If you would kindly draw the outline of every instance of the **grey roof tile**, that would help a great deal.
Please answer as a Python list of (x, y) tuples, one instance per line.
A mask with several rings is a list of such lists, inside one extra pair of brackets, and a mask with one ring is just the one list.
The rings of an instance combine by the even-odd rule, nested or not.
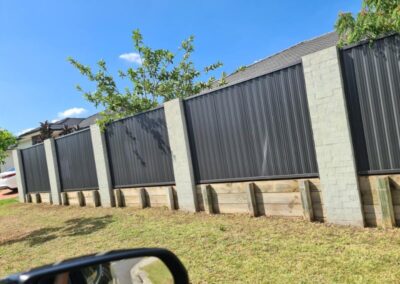
[(96, 113), (96, 114), (90, 116), (80, 122), (79, 125), (80, 128), (85, 128), (90, 126), (91, 125), (96, 123), (96, 120), (101, 118), (101, 114), (100, 113)]
[(256, 77), (276, 71), (294, 64), (300, 61), (302, 57), (311, 53), (336, 45), (338, 41), (338, 36), (336, 32), (331, 32), (321, 36), (302, 42), (280, 52), (259, 61), (246, 67), (245, 70), (234, 73), (230, 75), (226, 78), (227, 84), (230, 85)]

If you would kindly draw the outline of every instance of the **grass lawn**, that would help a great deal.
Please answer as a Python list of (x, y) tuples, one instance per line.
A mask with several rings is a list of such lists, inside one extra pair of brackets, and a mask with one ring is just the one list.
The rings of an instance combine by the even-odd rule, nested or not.
[(151, 283), (173, 284), (173, 276), (168, 268), (161, 260), (157, 259), (157, 260), (143, 267), (142, 270), (145, 271)]
[(193, 283), (242, 282), (258, 283), (263, 282), (318, 282), (322, 283), (341, 282), (398, 282), (400, 278), (400, 230), (362, 229), (332, 226), (315, 223), (310, 223), (297, 219), (269, 218), (263, 217), (253, 218), (243, 215), (219, 215), (209, 216), (203, 213), (193, 214), (178, 212), (172, 212), (166, 209), (150, 209), (138, 210), (127, 208), (120, 209), (59, 207), (47, 205), (3, 204), (0, 208), (0, 276), (48, 263), (79, 255), (121, 248), (148, 247), (165, 247), (176, 253), (186, 266)]
[(0, 199), (0, 206), (8, 204), (13, 204), (18, 202), (17, 198), (9, 198), (7, 199)]

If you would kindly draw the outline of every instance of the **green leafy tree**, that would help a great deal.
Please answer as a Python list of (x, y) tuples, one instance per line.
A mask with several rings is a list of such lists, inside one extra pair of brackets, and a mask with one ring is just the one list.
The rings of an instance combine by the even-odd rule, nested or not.
[(95, 91), (84, 91), (78, 84), (77, 89), (82, 92), (85, 98), (97, 107), (102, 106), (104, 110), (101, 114), (101, 119), (97, 122), (103, 127), (107, 122), (153, 108), (160, 103), (176, 98), (183, 98), (197, 94), (216, 85), (222, 85), (226, 83), (225, 80), (226, 75), (223, 73), (222, 78), (218, 80), (213, 76), (210, 76), (208, 80), (204, 81), (200, 80), (202, 76), (206, 75), (222, 66), (222, 62), (217, 62), (206, 67), (198, 71), (190, 58), (194, 50), (194, 37), (192, 36), (182, 42), (180, 48), (181, 58), (177, 61), (177, 55), (166, 49), (152, 49), (144, 44), (142, 35), (138, 29), (132, 32), (132, 38), (135, 50), (140, 54), (141, 64), (135, 68), (131, 67), (124, 71), (118, 71), (119, 78), (130, 80), (132, 86), (122, 89), (118, 88), (117, 84), (113, 77), (108, 71), (105, 60), (100, 60), (97, 64), (97, 70), (95, 73), (91, 67), (82, 64), (72, 58), (68, 58), (69, 62), (75, 67), (88, 79), (96, 85)]
[(7, 155), (6, 151), (12, 146), (16, 145), (17, 143), (17, 138), (9, 131), (5, 129), (0, 128), (0, 164), (4, 164), (6, 159)]
[(351, 13), (340, 13), (335, 26), (340, 38), (339, 45), (350, 44), (365, 39), (373, 40), (380, 36), (395, 32), (400, 32), (400, 0), (363, 0), (361, 11), (355, 16)]

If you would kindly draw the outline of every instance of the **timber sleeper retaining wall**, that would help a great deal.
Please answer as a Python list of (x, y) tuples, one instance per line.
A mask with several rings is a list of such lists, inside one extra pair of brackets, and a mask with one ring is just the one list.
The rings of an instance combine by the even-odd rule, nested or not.
[[(199, 211), (216, 214), (220, 213), (225, 214), (249, 214), (252, 216), (263, 216), (304, 217), (310, 219), (306, 215), (301, 196), (300, 187), (301, 182), (306, 181), (309, 187), (309, 199), (312, 205), (306, 205), (311, 207), (313, 220), (320, 221), (324, 221), (324, 214), (322, 198), (319, 179), (300, 179), (298, 180), (283, 180), (227, 183), (219, 183), (196, 186), (197, 198)], [(148, 207), (167, 207), (172, 210), (179, 209), (179, 203), (175, 186), (157, 186), (155, 187), (143, 187), (114, 189), (113, 191), (117, 207), (131, 207), (141, 209)], [(100, 192), (97, 190), (90, 190), (86, 191), (81, 191), (61, 192), (62, 205), (96, 207), (101, 206), (100, 197)], [(32, 203), (51, 203), (51, 197), (49, 193), (36, 193), (32, 194), (27, 194), (27, 200), (31, 200)]]
[(98, 190), (89, 190), (87, 191), (78, 191), (62, 192), (61, 195), (62, 205), (80, 206), (81, 207), (85, 206), (90, 207), (97, 207), (101, 206), (100, 197)]
[[(248, 213), (253, 214), (249, 208), (249, 196), (246, 192), (251, 184), (254, 184), (254, 196), (256, 207), (256, 215), (295, 217), (303, 217), (304, 213), (299, 185), (300, 180), (277, 180), (273, 181), (238, 182), (232, 183), (221, 183), (202, 185), (197, 185), (197, 195), (200, 211), (208, 211), (210, 206), (213, 213)], [(310, 187), (310, 195), (315, 221), (324, 221), (325, 217), (323, 207), (322, 197), (319, 179), (308, 179)], [(208, 199), (204, 198), (205, 194), (204, 187), (207, 186), (209, 191)]]
[[(279, 180), (223, 183), (203, 184), (196, 185), (197, 198), (199, 211), (204, 211), (211, 214), (248, 214), (255, 216), (306, 217), (303, 210), (310, 210), (304, 207), (300, 190), (302, 182), (307, 182), (309, 187), (309, 194), (313, 220), (322, 222), (327, 221), (323, 204), (321, 186), (318, 178), (310, 179)], [(359, 181), (365, 222), (368, 227), (389, 227), (383, 223), (382, 206), (388, 210), (393, 210), (394, 221), (393, 226), (400, 225), (400, 174), (395, 175), (381, 175), (359, 176)], [(141, 187), (113, 189), (117, 207), (131, 207), (140, 209), (148, 207), (167, 207), (171, 209), (179, 209), (177, 194), (175, 186), (158, 186), (154, 187)], [(100, 199), (100, 194), (98, 190), (63, 192), (61, 198), (63, 205), (96, 207), (101, 206)], [(26, 193), (26, 202), (31, 203), (52, 204), (50, 193), (46, 192)], [(389, 200), (391, 204), (382, 204), (382, 199), (379, 195), (379, 180), (388, 179), (387, 185), (390, 190)], [(254, 199), (249, 198), (249, 188)]]
[(390, 197), (392, 204), (387, 204), (393, 208), (394, 221), (394, 225), (400, 225), (400, 175), (371, 175), (369, 176), (360, 176), (359, 180), (361, 196), (363, 207), (365, 221), (367, 226), (383, 226), (383, 222), (382, 209), (380, 200), (378, 192), (379, 180), (387, 177), (389, 181), (388, 185), (390, 189)]
[[(263, 215), (270, 216), (299, 217), (304, 217), (304, 212), (299, 185), (301, 181), (308, 181), (310, 198), (312, 207), (314, 220), (319, 221), (324, 221), (324, 213), (319, 179), (310, 179), (308, 180), (283, 180), (267, 181), (245, 182), (223, 183), (200, 185), (196, 185), (197, 198), (199, 211), (205, 211), (208, 213), (216, 214), (220, 213), (225, 214), (237, 213), (259, 216)], [(171, 186), (159, 186), (157, 187), (145, 187), (114, 189), (114, 193), (116, 201), (118, 207), (131, 207), (135, 208), (156, 207), (167, 207), (171, 209), (179, 209), (177, 195), (175, 187)], [(251, 192), (249, 196), (249, 189)]]
[(129, 188), (115, 189), (114, 193), (116, 201), (116, 205), (119, 207), (132, 207), (136, 208), (155, 207), (167, 207), (171, 209), (178, 209), (177, 195), (175, 187), (171, 186), (158, 186), (156, 187), (139, 187)]
[(36, 192), (34, 193), (27, 193), (26, 196), (26, 202), (29, 203), (33, 203), (37, 204), (41, 203), (46, 204), (52, 204), (52, 200), (51, 195), (49, 192)]

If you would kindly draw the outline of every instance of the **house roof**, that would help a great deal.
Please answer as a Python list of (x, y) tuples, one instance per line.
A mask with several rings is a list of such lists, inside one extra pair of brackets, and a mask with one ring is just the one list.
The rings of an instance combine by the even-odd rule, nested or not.
[(79, 127), (81, 128), (85, 128), (90, 126), (91, 125), (96, 123), (96, 120), (101, 118), (101, 114), (100, 113), (96, 113), (86, 118), (79, 123)]
[[(55, 130), (55, 131), (64, 129), (63, 128), (65, 124), (66, 125), (69, 127), (77, 126), (83, 120), (85, 120), (82, 118), (66, 118), (62, 119), (53, 123), (49, 123), (50, 127), (51, 130)], [(40, 126), (21, 134), (17, 137), (20, 138), (20, 139), (24, 137), (32, 134), (36, 132), (40, 131)]]
[(80, 124), (84, 119), (85, 118), (66, 118), (61, 120), (50, 124), (50, 128), (53, 130), (61, 130), (64, 126), (65, 125), (69, 127), (76, 126)]
[(331, 32), (321, 36), (308, 40), (299, 43), (278, 53), (274, 54), (246, 67), (243, 71), (236, 72), (229, 75), (226, 79), (227, 84), (230, 85), (251, 79), (262, 75), (270, 73), (295, 64), (301, 61), (301, 57), (329, 47), (337, 45), (338, 40), (338, 36), (336, 32)]

